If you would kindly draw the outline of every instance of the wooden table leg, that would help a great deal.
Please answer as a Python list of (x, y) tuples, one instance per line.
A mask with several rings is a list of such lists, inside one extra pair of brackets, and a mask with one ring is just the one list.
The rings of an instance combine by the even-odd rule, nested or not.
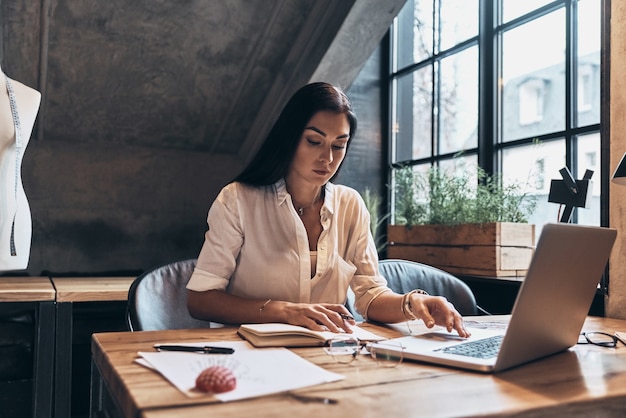
[(124, 418), (122, 410), (111, 395), (110, 389), (102, 377), (99, 369), (92, 358), (91, 365), (90, 390), (90, 397), (89, 418), (96, 418), (103, 417), (112, 418)]
[(98, 413), (102, 411), (103, 407), (103, 384), (101, 376), (99, 371), (96, 365), (92, 359), (91, 364), (90, 391), (90, 408), (89, 417), (95, 417)]

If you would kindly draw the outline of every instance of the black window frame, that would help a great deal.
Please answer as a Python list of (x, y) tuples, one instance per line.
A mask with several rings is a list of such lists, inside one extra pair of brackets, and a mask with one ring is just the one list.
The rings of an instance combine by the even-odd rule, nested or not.
[[(387, 48), (386, 75), (387, 79), (388, 133), (389, 146), (387, 152), (388, 167), (387, 184), (391, 184), (393, 168), (398, 166), (391, 143), (393, 136), (393, 84), (395, 79), (476, 44), (479, 50), (478, 137), (477, 147), (463, 150), (463, 155), (476, 155), (480, 167), (490, 174), (497, 174), (502, 172), (500, 155), (504, 149), (531, 144), (537, 140), (544, 142), (564, 139), (566, 166), (574, 173), (579, 173), (576, 142), (579, 136), (592, 133), (600, 133), (600, 163), (601, 171), (598, 175), (600, 187), (600, 226), (609, 226), (610, 126), (610, 77), (610, 0), (601, 0), (600, 101), (600, 122), (577, 127), (577, 78), (575, 62), (577, 50), (576, 24), (571, 24), (576, 14), (577, 0), (555, 0), (541, 7), (502, 24), (499, 18), (501, 11), (500, 0), (479, 0), (479, 33), (477, 39), (472, 38), (420, 61), (394, 71), (393, 66), (393, 28), (383, 41)], [(499, 140), (499, 104), (497, 80), (499, 75), (498, 66), (501, 53), (499, 39), (502, 32), (552, 12), (564, 7), (566, 15), (566, 62), (565, 127), (561, 130), (505, 142)], [(441, 161), (453, 159), (458, 153), (437, 154), (435, 150), (435, 132), (433, 132), (431, 155), (423, 158), (402, 161), (402, 165), (436, 164)], [(604, 295), (608, 292), (608, 269), (600, 282), (600, 290)], [(393, 208), (391, 191), (388, 192), (388, 207)], [(575, 210), (572, 222), (577, 222)]]

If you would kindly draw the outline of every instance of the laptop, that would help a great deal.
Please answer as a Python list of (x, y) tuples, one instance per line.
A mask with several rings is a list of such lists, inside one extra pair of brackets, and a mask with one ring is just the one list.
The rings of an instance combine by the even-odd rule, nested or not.
[[(467, 339), (460, 338), (455, 332), (449, 334), (443, 327), (438, 330), (421, 327), (422, 331), (409, 336), (393, 339), (401, 343), (404, 358), (412, 360), (488, 373), (498, 372), (566, 350), (576, 344), (600, 280), (605, 268), (617, 234), (615, 229), (562, 223), (544, 225), (525, 278), (521, 286), (513, 308), (508, 326), (479, 328), (467, 327), (473, 335)], [(474, 351), (467, 344), (489, 344), (497, 352), (488, 354), (492, 349), (483, 347)], [(388, 345), (378, 347), (378, 352), (395, 350)]]

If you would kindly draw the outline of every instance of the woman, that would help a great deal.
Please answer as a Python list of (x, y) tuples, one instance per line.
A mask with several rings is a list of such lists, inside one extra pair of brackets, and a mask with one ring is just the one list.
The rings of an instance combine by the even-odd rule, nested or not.
[(377, 252), (369, 229), (369, 214), (359, 194), (353, 189), (331, 183), (340, 168), (356, 129), (357, 122), (349, 101), (343, 92), (328, 83), (312, 83), (298, 90), (286, 105), (254, 159), (233, 182), (224, 187), (209, 210), (208, 228), (195, 270), (187, 286), (189, 312), (196, 318), (224, 323), (284, 322), (317, 330), (349, 332), (354, 322), (344, 305), (348, 285), (354, 291), (357, 310), (365, 317), (378, 322), (394, 323), (420, 317), (430, 327), (439, 324), (464, 337), (468, 336), (459, 313), (444, 298), (413, 292), (403, 295), (392, 292), (378, 272)]

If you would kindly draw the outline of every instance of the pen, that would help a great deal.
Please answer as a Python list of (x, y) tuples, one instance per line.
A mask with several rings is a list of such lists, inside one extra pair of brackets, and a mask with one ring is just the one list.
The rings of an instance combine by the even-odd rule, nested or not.
[(200, 346), (173, 345), (160, 344), (153, 345), (157, 351), (173, 351), (192, 352), (208, 354), (233, 354), (235, 350), (233, 348), (227, 347)]
[(340, 315), (342, 319), (347, 320), (354, 320), (354, 318), (352, 316), (347, 314), (339, 313), (339, 315)]

